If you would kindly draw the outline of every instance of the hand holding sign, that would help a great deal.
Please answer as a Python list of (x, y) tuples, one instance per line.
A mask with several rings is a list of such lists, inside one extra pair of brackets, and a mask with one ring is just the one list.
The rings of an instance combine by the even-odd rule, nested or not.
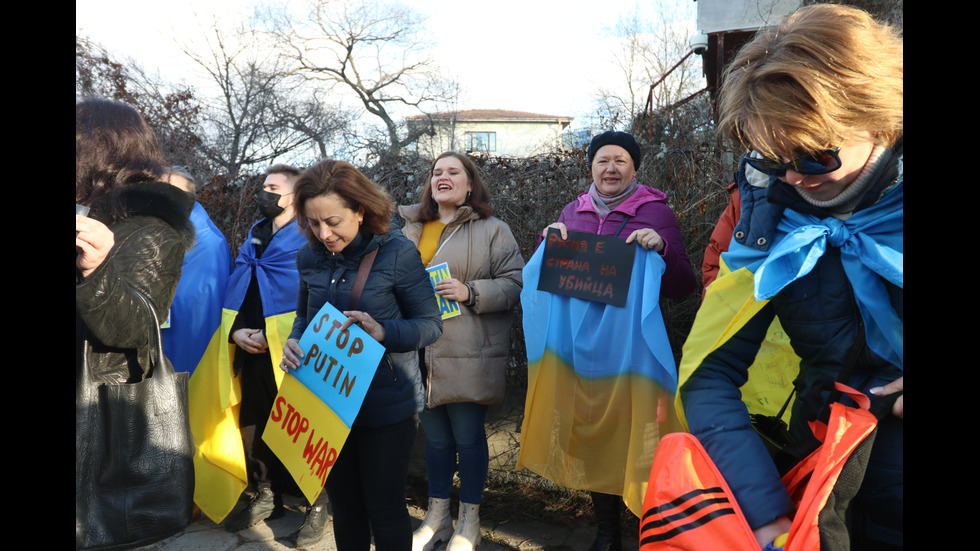
[(340, 331), (346, 330), (348, 326), (355, 324), (362, 329), (377, 342), (383, 342), (385, 335), (384, 326), (373, 319), (370, 315), (365, 312), (359, 311), (344, 311), (343, 314), (349, 317), (341, 327)]
[(645, 249), (649, 250), (652, 249), (661, 254), (667, 245), (664, 239), (653, 228), (642, 228), (634, 231), (628, 236), (625, 242), (628, 244), (635, 242)]
[(289, 339), (283, 349), (283, 362), (279, 366), (292, 375), (285, 378), (277, 396), (262, 438), (285, 465), (311, 504), (316, 499), (345, 441), (384, 353), (384, 347), (375, 340), (374, 335), (384, 336), (384, 327), (366, 313), (357, 311), (346, 312), (347, 317), (327, 302), (309, 325), (300, 340)]
[[(427, 268), (441, 314), (443, 320), (460, 315), (461, 313), (459, 302), (463, 292), (466, 292), (466, 298), (468, 298), (468, 290), (463, 283), (451, 277), (449, 270), (448, 264), (445, 262), (436, 266)], [(457, 287), (463, 287), (462, 291)]]

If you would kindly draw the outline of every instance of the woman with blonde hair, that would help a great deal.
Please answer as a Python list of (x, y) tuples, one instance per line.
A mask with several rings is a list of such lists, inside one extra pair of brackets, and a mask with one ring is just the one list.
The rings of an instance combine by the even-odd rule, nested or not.
[[(741, 50), (727, 71), (719, 102), (719, 128), (747, 150), (736, 174), (743, 208), (723, 263), (733, 272), (743, 266), (754, 274), (754, 315), (731, 319), (731, 327), (742, 327), (730, 338), (703, 352), (686, 346), (680, 372), (680, 400), (691, 432), (699, 439), (729, 485), (760, 545), (780, 548), (795, 511), (776, 466), (754, 431), (738, 388), (751, 376), (749, 368), (774, 316), (778, 316), (796, 354), (802, 358), (789, 430), (797, 441), (813, 437), (807, 421), (825, 420), (835, 380), (869, 395), (873, 403), (903, 388), (903, 40), (896, 30), (851, 7), (823, 4), (800, 8), (776, 27), (764, 29)], [(891, 414), (880, 422), (862, 482), (848, 510), (845, 536), (856, 549), (895, 549), (903, 546), (903, 400), (898, 396)], [(705, 340), (696, 321), (688, 344)]]

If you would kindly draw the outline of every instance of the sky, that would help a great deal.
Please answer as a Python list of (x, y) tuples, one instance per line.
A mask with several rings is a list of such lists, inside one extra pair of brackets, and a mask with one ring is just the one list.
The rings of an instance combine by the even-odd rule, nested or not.
[[(492, 2), (472, 2), (468, 0), (410, 0), (405, 3), (427, 17), (428, 38), (435, 42), (434, 54), (445, 70), (459, 80), (461, 87), (460, 109), (505, 109), (576, 118), (580, 124), (593, 110), (593, 96), (598, 87), (615, 79), (607, 30), (615, 25), (617, 19), (638, 7), (645, 9), (657, 2), (602, 2), (579, 0), (496, 0)], [(199, 68), (178, 48), (174, 36), (200, 32), (202, 21), (211, 21), (216, 14), (227, 20), (246, 17), (252, 12), (246, 0), (171, 0), (163, 1), (103, 0), (76, 0), (76, 32), (101, 45), (119, 59), (133, 59), (148, 71), (167, 75), (168, 80), (194, 85), (202, 79)], [(662, 0), (673, 9), (688, 14), (692, 26), (696, 11), (693, 0)]]

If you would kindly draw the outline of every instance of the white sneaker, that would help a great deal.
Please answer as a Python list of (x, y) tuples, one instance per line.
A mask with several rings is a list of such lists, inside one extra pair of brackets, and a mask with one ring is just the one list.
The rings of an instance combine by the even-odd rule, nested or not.
[(480, 504), (470, 504), (460, 502), (459, 516), (454, 534), (447, 547), (447, 551), (472, 551), (476, 549), (482, 538), (480, 527), (479, 510)]
[(439, 541), (447, 541), (452, 534), (453, 528), (450, 512), (450, 498), (434, 498), (430, 497), (428, 511), (422, 525), (413, 534), (413, 551), (430, 551)]

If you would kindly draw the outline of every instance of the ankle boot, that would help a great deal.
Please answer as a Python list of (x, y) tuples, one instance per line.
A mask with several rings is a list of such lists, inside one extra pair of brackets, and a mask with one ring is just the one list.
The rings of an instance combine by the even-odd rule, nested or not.
[(428, 511), (422, 525), (413, 534), (413, 551), (430, 551), (439, 541), (447, 541), (452, 534), (453, 527), (450, 512), (450, 498), (436, 498), (430, 497)]
[(324, 528), (328, 521), (327, 512), (325, 506), (321, 504), (310, 505), (306, 512), (306, 517), (302, 525), (296, 535), (295, 545), (297, 549), (304, 549), (313, 546), (321, 540), (324, 534)]
[(480, 528), (479, 509), (480, 505), (460, 502), (459, 516), (454, 534), (447, 547), (447, 551), (474, 551), (482, 539)]
[(261, 486), (254, 495), (250, 497), (246, 507), (234, 513), (228, 515), (223, 521), (223, 525), (226, 530), (234, 532), (248, 528), (262, 521), (272, 517), (276, 509), (276, 497), (270, 486)]
[(598, 529), (596, 538), (589, 551), (621, 551), (622, 547), (621, 514), (620, 497), (615, 495), (591, 492), (594, 508), (598, 524)]

